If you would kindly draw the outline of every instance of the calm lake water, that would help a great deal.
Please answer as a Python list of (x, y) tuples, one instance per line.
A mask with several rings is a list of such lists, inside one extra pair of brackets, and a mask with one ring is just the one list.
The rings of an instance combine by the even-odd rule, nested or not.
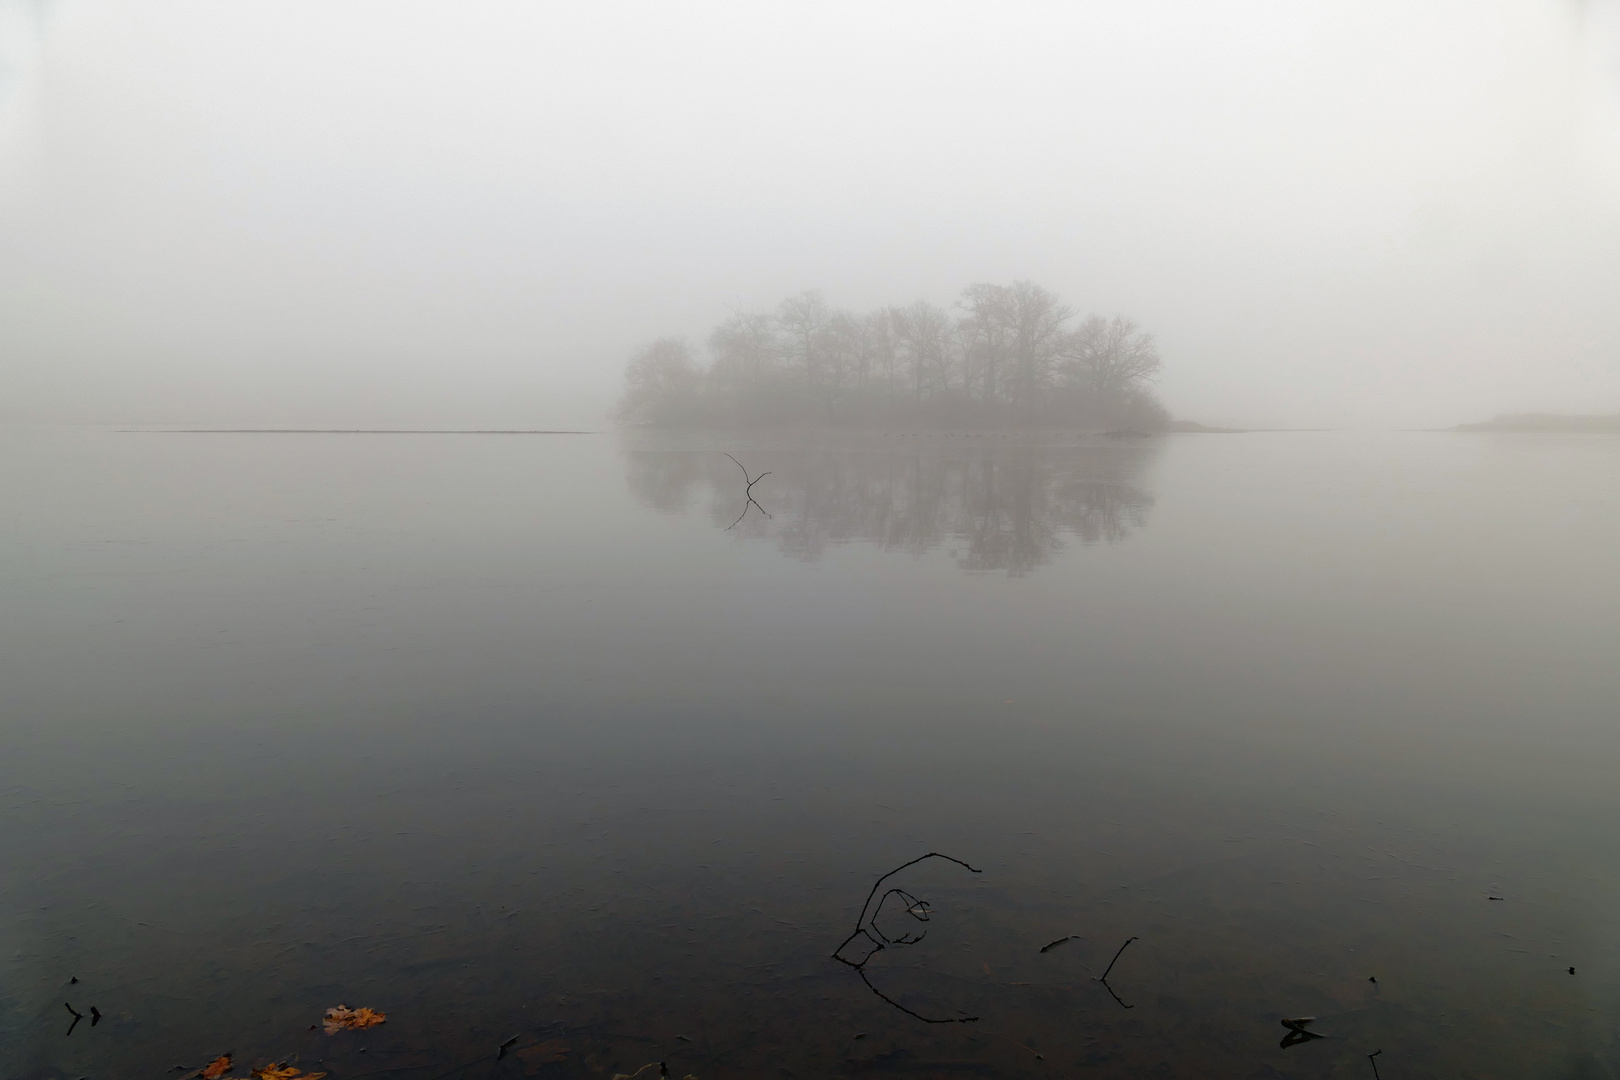
[[(874, 433), (839, 442), (784, 436), (209, 435), (0, 428), (0, 1077), (178, 1077), (231, 1050), (238, 1068), (284, 1060), (335, 1077), (604, 1077), (663, 1060), (675, 1078), (829, 1077), (1611, 1077), (1620, 1063), (1620, 438), (1426, 433), (1266, 433), (1145, 439)], [(950, 856), (909, 867), (849, 950), (891, 940), (859, 969), (834, 959), (880, 874), (935, 850)], [(336, 1003), (385, 1011), (386, 1026), (330, 1036), (314, 1029)], [(1279, 1045), (1301, 1015), (1324, 1037)]]

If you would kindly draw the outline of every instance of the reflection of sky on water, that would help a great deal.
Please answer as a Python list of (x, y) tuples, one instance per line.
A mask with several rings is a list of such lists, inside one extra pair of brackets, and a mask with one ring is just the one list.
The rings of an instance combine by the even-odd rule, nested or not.
[(721, 450), (628, 450), (628, 485), (645, 504), (665, 512), (682, 512), (699, 505), (715, 524), (751, 538), (773, 540), (784, 555), (807, 561), (819, 558), (830, 544), (872, 542), (888, 550), (918, 555), (946, 546), (963, 571), (1004, 571), (1016, 577), (1048, 562), (1068, 544), (1118, 543), (1146, 524), (1154, 501), (1142, 477), (1160, 449), (1156, 442), (1099, 440), (1065, 443), (952, 440), (936, 436), (884, 447), (779, 449), (753, 453), (746, 464), (750, 473), (770, 472), (752, 491), (769, 516), (751, 508), (738, 519), (745, 505), (743, 473)]
[[(1127, 440), (860, 436), (832, 447), (790, 437), (621, 443), (615, 437), (171, 436), (0, 429), (0, 680), (0, 1075), (26, 1080), (156, 1074), (236, 1048), (245, 1064), (293, 1053), (338, 1077), (391, 1069), (498, 1078), (527, 1060), (493, 1057), (503, 1039), (571, 1047), (550, 1075), (611, 1075), (664, 1059), (675, 1076), (845, 1075), (1363, 1076), (1374, 1048), (1384, 1076), (1606, 1075), (1620, 1057), (1607, 1023), (1620, 999), (1614, 715), (1620, 439), (1316, 433)], [(933, 849), (984, 872), (928, 859), (883, 882), (927, 903), (926, 938), (876, 955), (859, 976), (833, 959), (880, 874)], [(307, 1029), (339, 1001), (390, 1014), (361, 1044)], [(1280, 1049), (1280, 1018), (1307, 1015), (1331, 1038)], [(732, 531), (744, 479), (722, 450), (746, 464), (763, 506)], [(891, 906), (876, 921), (886, 938), (915, 937), (913, 919)], [(64, 1040), (68, 1002), (104, 1015)]]

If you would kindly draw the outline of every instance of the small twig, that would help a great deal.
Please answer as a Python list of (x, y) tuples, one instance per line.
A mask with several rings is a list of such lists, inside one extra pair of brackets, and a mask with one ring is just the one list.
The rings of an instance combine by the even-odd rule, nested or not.
[[(906, 912), (919, 922), (926, 922), (930, 913), (927, 903), (902, 889), (894, 888), (883, 893), (874, 910), (873, 901), (885, 881), (911, 866), (931, 858), (941, 858), (961, 866), (976, 874), (983, 872), (960, 860), (937, 852), (930, 852), (900, 865), (877, 879), (863, 905), (852, 933), (842, 941), (832, 955), (834, 959), (855, 969), (869, 989), (882, 1000), (921, 1021), (932, 1024), (977, 1022), (978, 1017), (940, 1018), (927, 1017), (901, 1004), (880, 991), (872, 984), (864, 969), (871, 958), (886, 947), (914, 944), (925, 936), (926, 931), (915, 936), (902, 935), (894, 939), (888, 938), (874, 922), (888, 896), (897, 895), (907, 905)], [(841, 955), (844, 948), (857, 937), (864, 937), (874, 948), (858, 961), (847, 959)]]
[(1132, 936), (1124, 943), (1116, 953), (1108, 966), (1098, 980), (1105, 982), (1114, 965), (1117, 961), (1119, 957), (1131, 943), (1139, 938), (1136, 936)]
[(729, 458), (739, 465), (744, 474), (746, 487), (745, 488), (746, 501), (741, 514), (725, 531), (729, 531), (744, 518), (750, 505), (757, 507), (768, 519), (772, 517), (752, 496), (751, 491), (753, 486), (770, 473), (769, 471), (763, 472), (750, 480), (746, 468), (734, 457), (727, 452), (722, 452)]
[(1039, 953), (1045, 953), (1072, 940), (1078, 939), (1079, 935), (1069, 935), (1050, 942), (1039, 949)]
[(880, 877), (874, 884), (857, 920), (856, 927), (858, 931), (866, 919), (867, 911), (883, 882), (901, 871), (930, 858), (941, 858), (959, 865), (976, 874), (983, 872), (962, 861), (938, 852), (930, 852), (904, 863)]
[(1109, 983), (1103, 980), (1098, 980), (1105, 989), (1122, 1008), (1129, 1009), (1134, 1008), (1134, 1006), (1123, 1001)]
[(976, 1016), (966, 1016), (955, 1018), (934, 1018), (925, 1016), (896, 1001), (877, 989), (871, 982), (864, 970), (864, 966), (857, 966), (857, 973), (868, 988), (877, 996), (894, 1007), (923, 1022), (932, 1024), (969, 1023), (978, 1022), (980, 1018)]
[(1381, 1048), (1368, 1055), (1368, 1059), (1372, 1066), (1375, 1076), (1375, 1080), (1381, 1080), (1376, 1064), (1375, 1058), (1382, 1053)]
[(1127, 1010), (1135, 1007), (1123, 1001), (1107, 981), (1108, 976), (1120, 956), (1131, 943), (1139, 939), (1135, 936), (1131, 936), (1117, 951), (1113, 958), (1101, 977), (1096, 980), (1101, 983), (1117, 1003)]
[(1317, 1018), (1309, 1016), (1282, 1020), (1281, 1024), (1290, 1031), (1279, 1044), (1280, 1048), (1285, 1049), (1298, 1044), (1312, 1040), (1326, 1038), (1323, 1034), (1308, 1030), (1307, 1026)]
[(1001, 1036), (1004, 1038), (1030, 1053), (1036, 1060), (1045, 1061), (1044, 1056), (1030, 1047), (1009, 1036)]

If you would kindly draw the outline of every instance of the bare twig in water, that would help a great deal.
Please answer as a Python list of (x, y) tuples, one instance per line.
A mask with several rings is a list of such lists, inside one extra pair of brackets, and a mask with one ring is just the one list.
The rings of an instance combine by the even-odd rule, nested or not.
[(1116, 953), (1108, 966), (1098, 981), (1105, 981), (1119, 957), (1131, 943), (1139, 938), (1136, 936), (1132, 936), (1124, 943)]
[[(936, 852), (931, 852), (900, 865), (877, 879), (864, 903), (853, 931), (832, 954), (833, 958), (855, 969), (869, 989), (885, 1002), (925, 1023), (969, 1023), (978, 1021), (979, 1017), (935, 1018), (924, 1016), (889, 997), (872, 984), (864, 969), (871, 958), (888, 946), (904, 946), (921, 941), (927, 932), (923, 931), (914, 936), (902, 933), (893, 939), (885, 935), (874, 920), (889, 896), (897, 896), (905, 905), (905, 912), (919, 922), (927, 922), (931, 911), (927, 903), (902, 889), (894, 888), (884, 891), (875, 908), (873, 902), (886, 880), (912, 866), (931, 858), (940, 858), (958, 865), (976, 874), (983, 872), (958, 859)], [(847, 946), (858, 938), (862, 938), (873, 947), (857, 961), (841, 955)]]
[(1131, 943), (1138, 940), (1138, 936), (1131, 936), (1117, 951), (1102, 975), (1096, 981), (1100, 982), (1115, 1000), (1124, 1008), (1129, 1009), (1135, 1006), (1125, 1003), (1113, 989), (1107, 980), (1109, 975), (1120, 956)]
[(1069, 941), (1077, 939), (1080, 935), (1069, 935), (1050, 942), (1039, 949), (1039, 952), (1045, 953), (1064, 944)]
[(1372, 1066), (1376, 1080), (1381, 1080), (1376, 1064), (1376, 1057), (1382, 1053), (1381, 1048), (1368, 1055), (1368, 1059)]
[(862, 965), (853, 965), (862, 981), (876, 996), (897, 1009), (925, 1023), (934, 1024), (963, 1023), (976, 1023), (980, 1018), (976, 1016), (964, 1016), (956, 1018), (936, 1018), (925, 1016), (889, 997), (873, 985), (864, 970), (864, 961)]
[(1109, 983), (1103, 980), (1098, 980), (1105, 989), (1116, 1002), (1126, 1009), (1134, 1008), (1134, 1006), (1123, 1001)]
[(1307, 1026), (1317, 1018), (1308, 1016), (1289, 1019), (1282, 1019), (1281, 1024), (1290, 1031), (1279, 1044), (1280, 1048), (1286, 1049), (1294, 1045), (1312, 1040), (1326, 1038), (1322, 1034), (1308, 1030)]
[(749, 480), (747, 469), (729, 453), (723, 452), (729, 458), (739, 465), (744, 474), (746, 485), (745, 489), (746, 501), (741, 514), (725, 531), (729, 531), (742, 521), (750, 505), (757, 507), (769, 520), (772, 516), (752, 497), (751, 490), (753, 486), (770, 473), (768, 470)]

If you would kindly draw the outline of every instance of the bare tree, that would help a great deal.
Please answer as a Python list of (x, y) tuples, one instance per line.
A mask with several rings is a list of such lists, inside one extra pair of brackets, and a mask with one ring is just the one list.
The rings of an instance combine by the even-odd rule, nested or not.
[(949, 389), (952, 323), (947, 313), (933, 304), (920, 300), (906, 307), (889, 309), (900, 353), (910, 371), (914, 401), (919, 404), (927, 398)]
[(975, 284), (965, 288), (957, 306), (965, 313), (959, 325), (966, 364), (965, 381), (971, 397), (974, 382), (978, 384), (980, 401), (989, 406), (997, 402), (1002, 391), (1000, 377), (1008, 352), (1008, 304), (1006, 287), (988, 284)]
[(1067, 329), (1074, 312), (1053, 293), (1027, 280), (1006, 285), (974, 284), (963, 291), (952, 314), (924, 300), (863, 315), (831, 309), (819, 293), (811, 291), (783, 300), (774, 312), (735, 312), (707, 338), (714, 360), (708, 372), (698, 370), (684, 344), (667, 338), (637, 354), (627, 375), (624, 415), (642, 419), (763, 423), (874, 421), (907, 418), (947, 423), (1106, 421), (1141, 428), (1160, 428), (1169, 417), (1150, 389), (1160, 362), (1152, 337), (1123, 317), (1088, 319), (1075, 330)]
[(774, 368), (781, 354), (775, 322), (771, 314), (759, 312), (736, 312), (711, 332), (708, 343), (714, 357), (713, 372), (715, 378), (722, 383), (744, 383), (757, 378)]
[(885, 404), (892, 409), (896, 396), (899, 350), (892, 311), (888, 309), (881, 309), (866, 316), (866, 336), (872, 351), (872, 374), (874, 382), (880, 384)]
[(1068, 386), (1080, 392), (1092, 410), (1104, 412), (1117, 409), (1142, 392), (1160, 369), (1161, 363), (1152, 335), (1142, 332), (1133, 321), (1117, 315), (1110, 320), (1094, 315), (1061, 342), (1061, 376)]
[(785, 347), (790, 363), (802, 372), (807, 385), (815, 386), (824, 380), (824, 374), (820, 369), (825, 333), (834, 315), (819, 292), (812, 290), (782, 301), (778, 309), (777, 322), (787, 338)]
[(683, 338), (661, 338), (644, 347), (633, 356), (626, 369), (626, 391), (620, 406), (620, 414), (631, 421), (650, 423), (687, 420), (698, 411), (701, 375), (694, 361), (690, 348)]
[(1048, 386), (1058, 347), (1062, 341), (1064, 324), (1073, 314), (1073, 310), (1062, 303), (1055, 294), (1029, 281), (1019, 281), (1004, 290), (1001, 312), (1006, 322), (1006, 334), (1013, 366), (1013, 402), (1030, 412), (1038, 408)]

